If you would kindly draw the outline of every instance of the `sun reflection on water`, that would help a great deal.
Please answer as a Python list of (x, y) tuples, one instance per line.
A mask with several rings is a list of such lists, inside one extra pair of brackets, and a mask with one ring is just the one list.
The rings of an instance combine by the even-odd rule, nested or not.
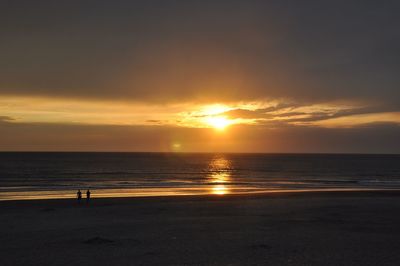
[(209, 170), (211, 171), (210, 175), (206, 178), (208, 178), (208, 182), (216, 184), (211, 187), (211, 194), (220, 195), (228, 194), (229, 192), (229, 188), (223, 183), (229, 183), (231, 178), (230, 170), (231, 168), (231, 162), (223, 156), (219, 156), (212, 159), (209, 164)]
[(212, 173), (209, 177), (210, 182), (213, 183), (225, 183), (229, 182), (230, 178), (230, 174), (226, 172), (219, 172), (215, 173)]
[(227, 187), (223, 185), (217, 185), (212, 187), (212, 194), (219, 195), (223, 195), (229, 193), (229, 191)]

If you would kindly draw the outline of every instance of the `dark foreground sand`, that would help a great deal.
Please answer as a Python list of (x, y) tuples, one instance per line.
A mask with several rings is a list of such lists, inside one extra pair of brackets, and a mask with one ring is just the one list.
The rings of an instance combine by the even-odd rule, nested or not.
[(400, 265), (400, 194), (395, 192), (341, 192), (337, 193), (312, 193), (247, 196), (218, 196), (106, 199), (94, 199), (90, 206), (79, 206), (72, 200), (56, 200), (0, 202), (0, 265)]

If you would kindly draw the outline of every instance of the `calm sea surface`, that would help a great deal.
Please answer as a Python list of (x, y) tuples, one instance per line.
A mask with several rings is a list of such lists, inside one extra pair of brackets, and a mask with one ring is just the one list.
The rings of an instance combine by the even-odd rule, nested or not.
[(74, 197), (77, 189), (91, 189), (93, 197), (179, 195), (243, 193), (268, 192), (290, 190), (384, 189), (400, 189), (400, 155), (374, 155), (302, 154), (201, 154), (169, 153), (0, 153), (0, 200), (13, 199), (46, 198), (63, 198)]

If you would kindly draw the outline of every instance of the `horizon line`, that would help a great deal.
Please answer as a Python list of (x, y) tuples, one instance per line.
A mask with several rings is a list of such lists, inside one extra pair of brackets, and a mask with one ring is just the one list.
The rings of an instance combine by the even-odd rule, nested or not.
[(18, 151), (7, 150), (1, 151), (0, 149), (0, 153), (149, 153), (160, 154), (164, 153), (179, 154), (266, 154), (275, 155), (273, 154), (280, 155), (400, 155), (400, 153), (388, 153), (366, 152), (240, 152), (218, 151), (212, 151), (208, 152), (198, 151), (199, 152), (194, 151), (190, 151), (186, 152), (182, 151), (176, 152), (178, 151), (88, 151), (90, 150), (84, 151), (66, 151), (56, 150), (52, 151), (28, 150), (22, 151), (24, 150)]

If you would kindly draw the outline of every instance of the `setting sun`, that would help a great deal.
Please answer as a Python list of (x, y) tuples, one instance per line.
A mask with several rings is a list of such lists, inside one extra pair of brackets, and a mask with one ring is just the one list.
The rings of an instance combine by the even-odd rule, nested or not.
[(230, 120), (225, 117), (221, 116), (217, 116), (215, 117), (211, 117), (207, 118), (207, 123), (214, 128), (218, 130), (224, 130), (225, 128), (233, 123), (234, 122)]

